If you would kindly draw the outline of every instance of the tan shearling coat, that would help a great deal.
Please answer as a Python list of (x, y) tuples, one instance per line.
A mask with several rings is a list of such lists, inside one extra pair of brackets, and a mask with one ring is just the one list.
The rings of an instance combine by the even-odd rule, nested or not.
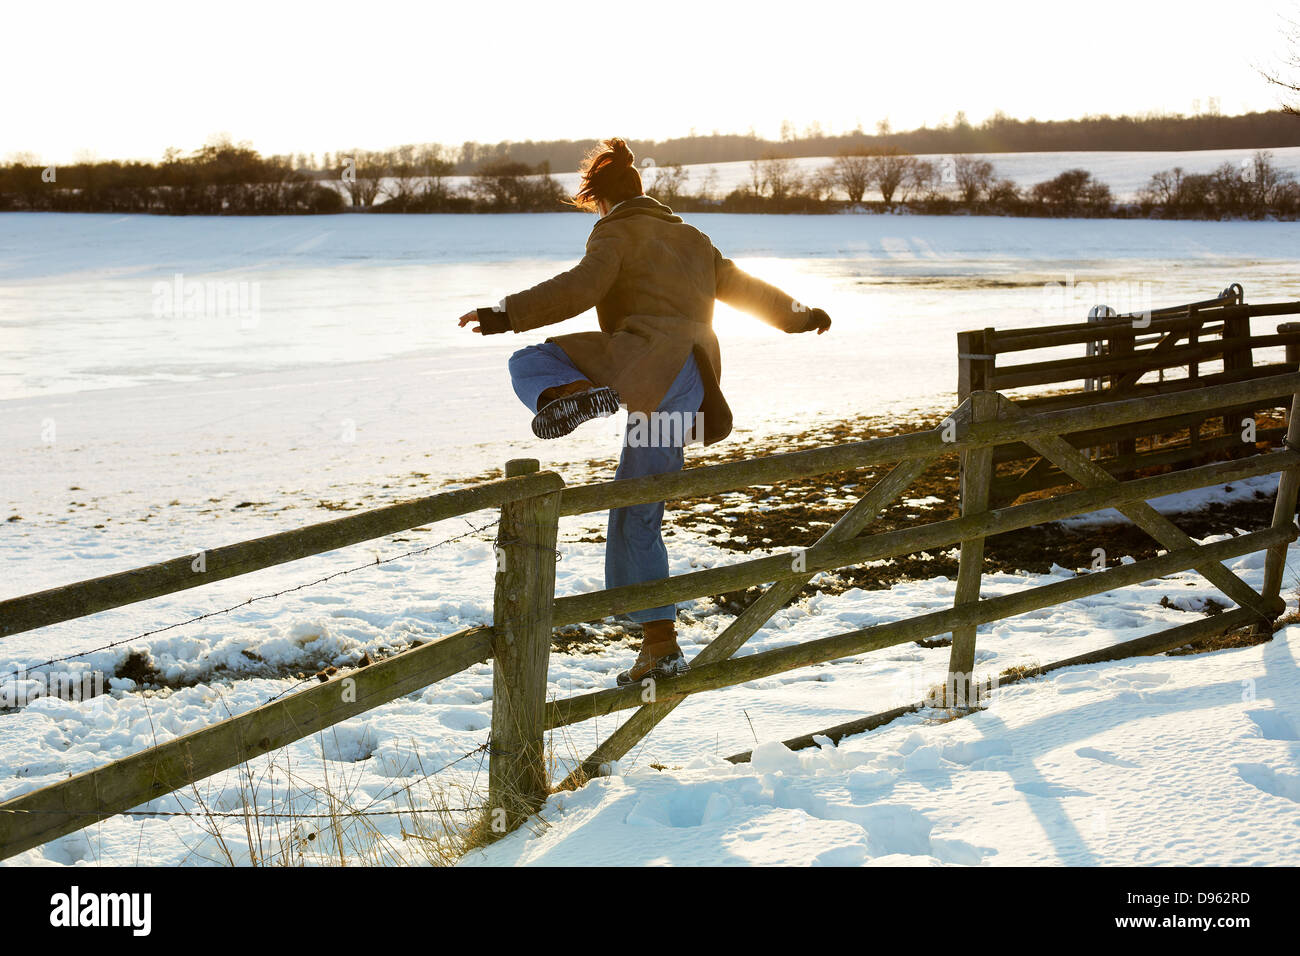
[(629, 411), (649, 413), (656, 409), (690, 353), (694, 352), (706, 390), (702, 408), (705, 445), (724, 439), (732, 429), (732, 414), (720, 390), (721, 360), (719, 342), (711, 327), (716, 298), (790, 333), (808, 331), (809, 311), (781, 290), (744, 272), (715, 248), (709, 238), (651, 197), (641, 196), (620, 203), (593, 226), (583, 259), (572, 269), (505, 299), (505, 313), (513, 332), (520, 333), (557, 323), (596, 307), (600, 330), (563, 334), (547, 340), (560, 345), (579, 370), (595, 384), (613, 386)]

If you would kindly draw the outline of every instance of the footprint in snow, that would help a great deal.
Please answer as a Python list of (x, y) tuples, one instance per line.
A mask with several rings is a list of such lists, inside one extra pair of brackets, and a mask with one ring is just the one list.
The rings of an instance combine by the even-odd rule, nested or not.
[(1300, 734), (1285, 713), (1267, 708), (1247, 712), (1246, 716), (1254, 723), (1262, 737), (1269, 740), (1290, 741), (1300, 740)]
[(1253, 763), (1251, 764), (1237, 764), (1235, 768), (1243, 781), (1270, 795), (1300, 803), (1300, 775), (1280, 773), (1263, 764)]
[(469, 732), (480, 731), (488, 728), (490, 724), (490, 718), (479, 711), (466, 708), (449, 708), (442, 713), (439, 718), (443, 725), (450, 729)]

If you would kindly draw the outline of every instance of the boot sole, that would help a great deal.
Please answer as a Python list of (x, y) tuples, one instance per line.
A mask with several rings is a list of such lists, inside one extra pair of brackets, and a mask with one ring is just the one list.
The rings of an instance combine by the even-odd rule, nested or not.
[(670, 670), (658, 665), (653, 666), (649, 671), (637, 678), (623, 679), (623, 674), (618, 675), (615, 682), (619, 686), (627, 686), (638, 683), (647, 679), (668, 680), (686, 674), (690, 669), (689, 664), (683, 660), (672, 665)]
[(600, 417), (607, 417), (616, 413), (619, 407), (619, 398), (615, 390), (607, 386), (603, 386), (554, 400), (543, 407), (532, 420), (532, 431), (538, 438), (553, 439), (565, 436), (587, 421)]

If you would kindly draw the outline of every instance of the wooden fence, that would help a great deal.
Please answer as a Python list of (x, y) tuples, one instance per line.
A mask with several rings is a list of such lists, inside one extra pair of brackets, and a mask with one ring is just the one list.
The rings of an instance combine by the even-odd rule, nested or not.
[[(1140, 653), (1155, 653), (1245, 626), (1269, 627), (1286, 606), (1280, 595), (1286, 548), (1298, 535), (1293, 519), (1300, 482), (1300, 375), (1295, 372), (1125, 400), (1028, 411), (994, 391), (973, 390), (939, 429), (696, 468), (668, 475), (571, 487), (533, 461), (510, 462), (505, 479), (208, 551), (200, 564), (191, 556), (0, 602), (0, 635), (8, 635), (193, 587), (485, 508), (500, 508), (493, 622), (439, 638), (226, 720), (0, 804), (0, 857), (11, 856), (264, 754), (491, 658), (495, 667), (487, 810), (511, 829), (539, 807), (552, 788), (543, 753), (545, 731), (628, 708), (636, 711), (558, 786), (573, 787), (623, 755), (689, 695), (950, 632), (953, 636), (944, 699), (956, 707), (976, 704), (975, 641), (979, 625), (1194, 568), (1236, 605), (1235, 609), (1042, 668)], [(633, 504), (703, 495), (889, 463), (894, 466), (812, 546), (635, 585), (555, 598), (555, 546), (559, 518)], [(690, 672), (678, 678), (546, 700), (547, 671), (553, 628), (761, 584), (767, 589), (694, 658)], [(959, 543), (961, 547), (954, 607), (734, 659), (734, 653), (818, 572)], [(1161, 474), (1119, 479), (1076, 448), (1079, 435), (1266, 403), (1281, 390), (1291, 396), (1285, 447)], [(1118, 509), (1166, 549), (1159, 556), (990, 599), (979, 597), (984, 539), (994, 535), (1108, 507)], [(1155, 497), (1273, 473), (1281, 473), (1271, 527), (1201, 546), (1146, 503)], [(863, 534), (878, 514), (935, 462), (953, 456), (962, 457), (962, 516), (884, 533)], [(1009, 507), (988, 507), (996, 452), (1010, 444), (1024, 444), (1079, 484), (1073, 491)], [(1230, 571), (1223, 561), (1266, 549), (1264, 586), (1257, 592)], [(815, 735), (839, 737), (878, 725), (912, 708), (904, 707), (805, 735), (786, 744), (806, 747)]]
[[(1116, 314), (1098, 307), (1088, 322), (1006, 329), (987, 329), (958, 333), (958, 400), (981, 390), (1011, 391), (1030, 388), (1049, 393), (1015, 397), (1025, 411), (1057, 410), (1282, 375), (1300, 368), (1300, 324), (1281, 324), (1275, 334), (1252, 334), (1251, 318), (1300, 314), (1300, 302), (1247, 305), (1240, 285), (1234, 284), (1215, 298), (1139, 313)], [(1070, 438), (1077, 447), (1090, 449), (1092, 458), (1108, 472), (1121, 477), (1152, 466), (1178, 466), (1250, 451), (1240, 437), (1242, 420), (1290, 399), (1281, 384), (1254, 405), (1227, 407), (1090, 430)], [(1025, 494), (1062, 485), (1070, 476), (1023, 443), (1009, 443), (994, 452), (996, 477), (989, 493), (994, 504), (1008, 503)], [(1087, 355), (1026, 361), (1021, 353), (1064, 348), (1087, 348)], [(1256, 350), (1281, 346), (1287, 349), (1286, 363), (1257, 362)], [(1285, 429), (1265, 426), (1256, 432), (1261, 441), (1279, 440)], [(1203, 364), (1221, 363), (1221, 370), (1204, 373)], [(999, 365), (1006, 356), (1015, 356), (1019, 364)]]

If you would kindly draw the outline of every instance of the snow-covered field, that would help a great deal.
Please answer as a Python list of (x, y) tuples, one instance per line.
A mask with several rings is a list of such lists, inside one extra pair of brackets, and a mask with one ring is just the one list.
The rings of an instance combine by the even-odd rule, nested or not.
[[(582, 216), (348, 217), (247, 220), (0, 215), (0, 597), (8, 597), (329, 518), (342, 511), (440, 491), (524, 455), (579, 481), (611, 464), (618, 448), (613, 423), (590, 424), (560, 448), (535, 441), (505, 379), (504, 360), (523, 337), (472, 338), (453, 329), (456, 315), (573, 263), (591, 222)], [(917, 699), (944, 673), (947, 650), (908, 647), (710, 694), (684, 704), (606, 780), (550, 803), (543, 837), (514, 836), (466, 862), (608, 862), (612, 847), (625, 862), (898, 862), (1294, 862), (1297, 830), (1297, 628), (1258, 648), (1092, 667), (1009, 689), (987, 714), (933, 727), (917, 716), (824, 753), (787, 757), (761, 746), (754, 766), (719, 766), (719, 757)], [(694, 216), (722, 250), (836, 318), (832, 335), (789, 337), (723, 309), (724, 383), (741, 427), (734, 438), (761, 454), (766, 436), (803, 418), (941, 408), (953, 403), (956, 330), (1079, 320), (1096, 301), (1141, 308), (1205, 297), (1241, 280), (1251, 302), (1295, 297), (1300, 224), (1037, 221), (968, 218)], [(291, 675), (487, 620), (491, 606), (491, 531), (159, 634), (144, 632), (455, 536), (494, 517), (482, 514), (0, 641), (0, 679), (49, 659), (116, 643), (61, 667), (112, 670), (130, 647), (146, 651), (174, 691), (145, 697), (125, 681), (89, 703), (45, 699), (0, 717), (0, 800), (255, 705), (293, 686)], [(252, 766), (260, 806), (320, 813), (313, 786), (353, 792), (352, 805), (404, 809), (404, 789), (427, 801), (422, 775), (476, 749), (487, 737), (492, 674), (483, 665)], [(980, 666), (994, 670), (1057, 659), (1187, 620), (1213, 592), (1192, 574), (982, 629)], [(159, 815), (114, 819), (16, 858), (27, 863), (191, 863), (226, 859), (201, 820)], [(746, 648), (760, 650), (952, 603), (952, 582), (939, 579), (815, 600), (780, 613)], [(176, 272), (185, 280), (258, 283), (256, 315), (154, 309)], [(601, 526), (599, 514), (561, 524), (560, 593), (600, 587), (602, 545), (580, 541)], [(609, 684), (635, 653), (622, 644), (601, 655), (554, 655), (550, 680), (557, 696)], [(240, 810), (240, 780), (233, 772), (149, 806), (155, 811)], [(609, 717), (556, 734), (557, 760), (581, 759), (616, 723)], [(725, 559), (704, 540), (682, 533), (670, 540), (674, 573)], [(699, 647), (728, 619), (698, 602), (682, 624), (686, 644)], [(465, 788), (484, 781), (477, 754), (432, 779)], [(236, 861), (248, 859), (242, 822), (227, 818), (226, 844)], [(1026, 575), (991, 575), (985, 593), (1002, 593), (1037, 583)], [(400, 845), (400, 818), (374, 817), (378, 833)], [(1258, 554), (1233, 563), (1256, 585), (1263, 568)]]
[[(1069, 168), (1084, 168), (1109, 187), (1118, 201), (1132, 201), (1155, 173), (1181, 166), (1187, 173), (1208, 173), (1226, 162), (1236, 167), (1250, 160), (1258, 150), (1249, 149), (1152, 151), (1066, 151), (972, 154), (993, 163), (996, 177), (1009, 179), (1023, 189), (1052, 178)], [(685, 191), (693, 194), (705, 189), (717, 197), (751, 184), (753, 176), (751, 161), (686, 165)], [(1300, 147), (1283, 147), (1270, 150), (1278, 167), (1300, 175)], [(835, 157), (800, 157), (792, 161), (801, 176), (808, 177), (832, 163)], [(645, 180), (654, 183), (656, 161), (670, 162), (663, 157), (638, 156)], [(575, 171), (554, 175), (566, 189), (575, 190), (579, 177)], [(949, 154), (926, 154), (918, 157), (938, 164), (949, 158)], [(450, 184), (459, 188), (469, 184), (469, 177), (451, 177)], [(870, 200), (881, 198), (878, 190), (871, 189), (865, 197)]]
[[(1257, 150), (1235, 149), (1158, 152), (1097, 151), (972, 154), (993, 163), (996, 177), (1010, 179), (1023, 189), (1052, 178), (1067, 169), (1082, 168), (1092, 173), (1096, 179), (1110, 186), (1118, 201), (1132, 201), (1155, 173), (1181, 166), (1187, 173), (1209, 173), (1225, 162), (1238, 167), (1253, 157)], [(719, 192), (723, 194), (750, 183), (752, 179), (751, 162), (732, 162), (688, 167), (687, 191), (698, 187), (713, 173)], [(1300, 146), (1270, 150), (1278, 167), (1300, 174)], [(833, 157), (799, 158), (795, 162), (802, 175), (810, 175), (834, 161)], [(919, 157), (938, 164), (948, 158), (945, 153)], [(880, 199), (878, 190), (872, 190), (866, 198)]]

